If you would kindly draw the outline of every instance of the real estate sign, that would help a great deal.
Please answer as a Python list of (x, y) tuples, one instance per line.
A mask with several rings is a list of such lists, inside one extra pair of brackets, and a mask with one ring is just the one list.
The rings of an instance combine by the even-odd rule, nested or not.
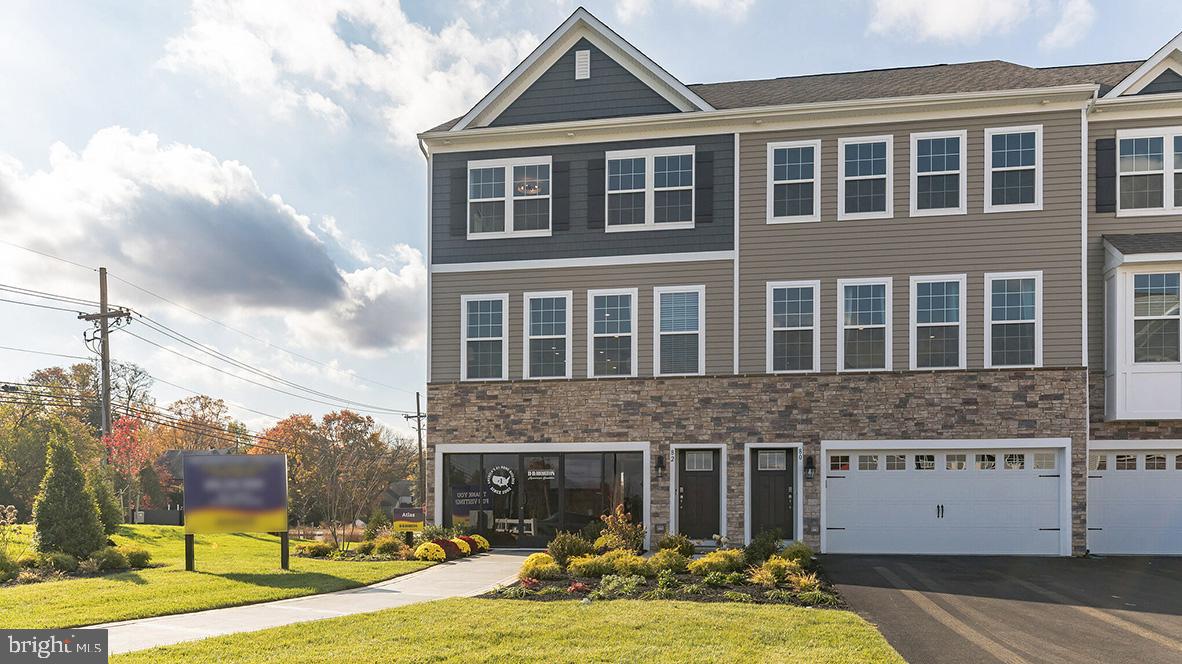
[(393, 532), (419, 532), (423, 530), (425, 520), (424, 511), (420, 508), (396, 508), (393, 513), (392, 528)]
[(286, 462), (286, 455), (185, 455), (183, 459), (185, 533), (286, 532), (288, 527), (287, 516), (288, 500)]

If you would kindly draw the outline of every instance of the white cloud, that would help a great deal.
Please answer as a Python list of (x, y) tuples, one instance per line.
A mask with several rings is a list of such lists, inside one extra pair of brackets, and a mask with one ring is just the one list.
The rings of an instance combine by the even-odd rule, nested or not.
[(175, 72), (194, 71), (265, 102), (274, 116), (284, 118), (299, 110), (324, 118), (330, 126), (338, 127), (361, 116), (384, 124), (396, 145), (414, 146), (415, 134), (463, 113), (541, 40), (525, 30), (488, 39), (478, 35), (460, 18), (435, 31), (409, 20), (396, 0), (364, 0), (357, 2), (306, 0), (300, 2), (262, 3), (239, 0), (198, 0), (192, 9), (190, 26), (168, 42), (160, 66)]
[(651, 0), (617, 0), (614, 7), (615, 18), (622, 23), (630, 23), (634, 20), (645, 16), (650, 12), (652, 7)]
[(1084, 37), (1090, 30), (1095, 21), (1095, 10), (1090, 0), (1061, 0), (1059, 4), (1060, 8), (1060, 16), (1053, 28), (1041, 38), (1039, 44), (1042, 49), (1050, 50), (1072, 46)]
[[(310, 338), (331, 339), (356, 352), (421, 347), (424, 305), (415, 298), (425, 291), (425, 265), (418, 251), (401, 244), (392, 252), (396, 264), (344, 270), (333, 261), (318, 231), (364, 264), (368, 256), (362, 246), (345, 237), (332, 217), (313, 219), (260, 188), (249, 168), (235, 161), (220, 161), (208, 152), (186, 145), (162, 145), (156, 135), (112, 127), (98, 131), (79, 153), (58, 142), (50, 149), (50, 169), (27, 174), (14, 159), (0, 155), (0, 237), (49, 253), (103, 263), (115, 273), (153, 289), (173, 295), (189, 306), (215, 315), (268, 317), (289, 322), (296, 344)], [(51, 291), (57, 274), (45, 274), (43, 263), (18, 259), (0, 262), (0, 276)]]
[[(744, 19), (756, 0), (677, 0), (678, 4), (688, 8), (715, 15), (737, 22)], [(614, 6), (615, 18), (621, 23), (626, 24), (650, 14), (653, 6), (652, 0), (617, 0)]]
[(885, 34), (894, 33), (904, 34), (921, 40), (945, 42), (978, 40), (985, 35), (1008, 31), (1027, 18), (1031, 12), (1031, 3), (1027, 0), (872, 0), (872, 13), (869, 29), (873, 33)]

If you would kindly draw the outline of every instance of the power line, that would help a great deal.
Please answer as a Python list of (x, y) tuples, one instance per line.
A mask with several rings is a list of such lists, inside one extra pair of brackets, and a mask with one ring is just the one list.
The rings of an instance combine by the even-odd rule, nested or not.
[(357, 407), (370, 409), (376, 411), (394, 411), (388, 407), (365, 403), (306, 387), (277, 375), (258, 368), (189, 337), (180, 332), (137, 312), (138, 316), (144, 324), (155, 331), (198, 351), (211, 356), (254, 374), (292, 388), (306, 392), (322, 398), (334, 400)]
[(24, 301), (0, 298), (0, 302), (3, 302), (39, 308), (43, 309), (60, 311), (82, 315), (88, 313), (77, 309), (69, 309), (55, 306), (47, 305)]
[(83, 360), (93, 360), (94, 358), (90, 357), (43, 351), (31, 349), (6, 346), (0, 346), (0, 350), (19, 352), (65, 358)]
[(124, 333), (167, 352), (236, 379), (286, 395), (337, 408), (341, 408), (386, 415), (393, 414), (405, 414), (411, 411), (392, 409), (377, 411), (371, 409), (353, 408), (346, 404), (334, 403), (313, 398), (308, 396), (286, 391), (225, 370), (221, 368), (184, 354), (173, 349), (140, 336), (129, 330), (123, 329)]
[(9, 246), (19, 249), (77, 267), (91, 271), (97, 271), (97, 268), (89, 266), (51, 254), (24, 246), (8, 241), (0, 239), (0, 243)]
[(336, 372), (368, 383), (394, 390), (410, 393), (415, 391), (374, 380), (340, 368), (283, 347), (206, 315), (112, 273), (109, 273), (111, 277), (146, 294), (223, 328), (244, 336), (269, 347)]
[(100, 304), (97, 301), (56, 294), (38, 290), (25, 288), (8, 284), (0, 284), (0, 291), (6, 291), (22, 295), (55, 301), (81, 305), (91, 307), (96, 307)]

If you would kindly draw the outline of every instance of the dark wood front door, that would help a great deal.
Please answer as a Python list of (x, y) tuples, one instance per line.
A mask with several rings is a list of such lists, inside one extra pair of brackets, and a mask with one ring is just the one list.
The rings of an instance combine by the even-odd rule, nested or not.
[(751, 537), (755, 536), (764, 531), (779, 529), (784, 539), (795, 539), (794, 527), (795, 521), (794, 488), (793, 484), (795, 459), (792, 449), (752, 449), (750, 475)]
[(719, 450), (702, 450), (688, 449), (678, 451), (678, 531), (692, 539), (707, 540), (720, 533), (720, 483)]

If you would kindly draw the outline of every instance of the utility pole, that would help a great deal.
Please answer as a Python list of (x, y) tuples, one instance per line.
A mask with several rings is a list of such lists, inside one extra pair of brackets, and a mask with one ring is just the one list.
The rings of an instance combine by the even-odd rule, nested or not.
[(423, 420), (426, 416), (421, 410), (421, 393), (416, 390), (416, 415), (407, 414), (403, 416), (407, 420), (415, 420), (415, 425), (418, 441), (418, 463), (419, 473), (418, 501), (422, 507), (425, 507), (426, 493), (425, 463), (423, 445)]
[(110, 353), (109, 339), (112, 319), (118, 324), (124, 319), (130, 320), (130, 314), (126, 309), (120, 308), (111, 309), (108, 302), (107, 271), (105, 267), (99, 267), (99, 305), (100, 309), (98, 314), (79, 314), (80, 319), (95, 322), (96, 329), (89, 336), (85, 337), (87, 341), (98, 340), (100, 344), (100, 353), (101, 392), (100, 397), (101, 427), (103, 435), (109, 435), (112, 429)]

